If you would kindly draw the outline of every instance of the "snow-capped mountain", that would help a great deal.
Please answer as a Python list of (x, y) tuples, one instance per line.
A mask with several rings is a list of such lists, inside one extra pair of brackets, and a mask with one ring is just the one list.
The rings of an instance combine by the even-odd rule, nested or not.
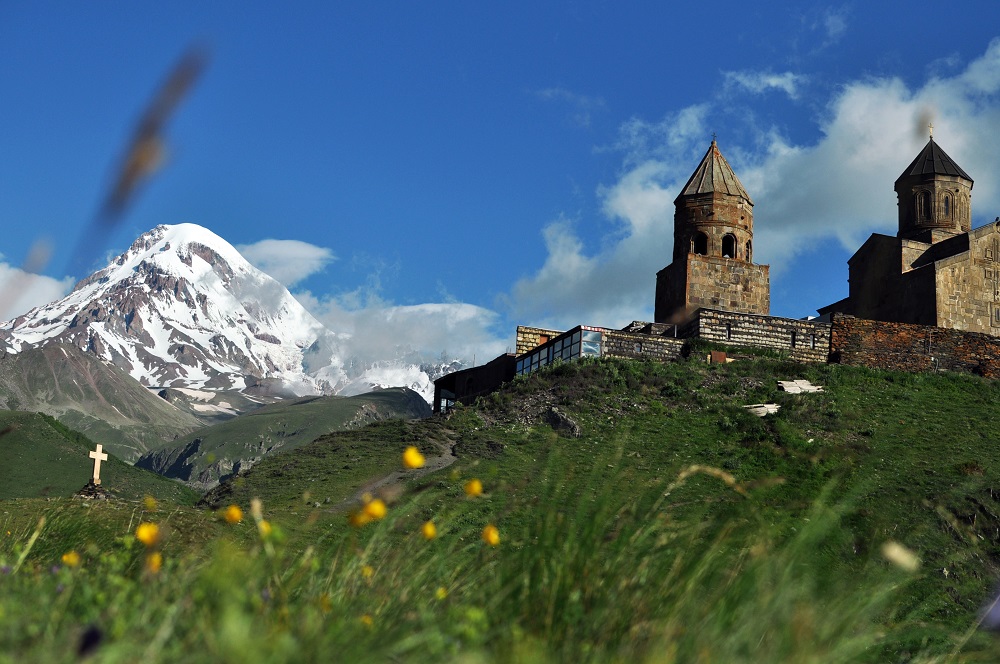
[[(408, 363), (404, 360), (388, 360), (374, 363), (366, 368), (358, 375), (349, 378), (348, 382), (340, 388), (338, 393), (346, 396), (366, 393), (376, 389), (392, 387), (406, 387), (422, 395), (426, 401), (431, 402), (434, 394), (434, 380), (446, 374), (465, 368), (464, 364), (458, 361), (430, 364), (424, 363), (420, 364)], [(353, 373), (348, 369), (349, 376)]]
[(128, 250), (103, 269), (78, 283), (66, 298), (35, 309), (11, 321), (0, 324), (0, 342), (9, 354), (58, 341), (72, 344), (122, 368), (146, 386), (252, 390), (299, 395), (337, 392), (349, 382), (338, 351), (338, 338), (303, 308), (281, 284), (251, 265), (229, 243), (205, 228), (190, 223), (157, 227), (139, 237)]

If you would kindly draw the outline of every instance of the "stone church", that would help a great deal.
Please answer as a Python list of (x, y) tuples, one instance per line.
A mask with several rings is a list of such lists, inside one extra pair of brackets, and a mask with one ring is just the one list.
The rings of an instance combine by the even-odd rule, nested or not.
[(675, 201), (673, 262), (656, 274), (655, 323), (683, 323), (701, 308), (706, 308), (762, 315), (769, 315), (769, 266), (752, 263), (753, 217), (753, 202), (714, 141)]
[(974, 180), (931, 137), (925, 147), (895, 181), (898, 206), (898, 231), (895, 237), (874, 233), (849, 260), (849, 297), (818, 310), (825, 318), (836, 312), (864, 319), (915, 324), (1000, 335), (1000, 223), (989, 224), (971, 231), (971, 193)]

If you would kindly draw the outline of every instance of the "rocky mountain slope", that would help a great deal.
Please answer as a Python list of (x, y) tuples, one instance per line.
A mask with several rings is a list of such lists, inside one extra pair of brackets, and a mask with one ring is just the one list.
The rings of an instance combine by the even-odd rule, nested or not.
[(203, 422), (190, 413), (176, 407), (136, 382), (122, 369), (109, 364), (71, 344), (53, 343), (0, 357), (0, 409), (41, 412), (56, 418), (68, 426), (103, 444), (114, 454), (127, 461), (134, 461), (147, 450), (160, 447), (167, 441), (203, 426)]

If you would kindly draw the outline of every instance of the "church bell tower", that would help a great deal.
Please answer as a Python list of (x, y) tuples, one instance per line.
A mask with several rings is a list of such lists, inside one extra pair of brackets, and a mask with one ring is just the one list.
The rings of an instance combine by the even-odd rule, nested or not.
[(974, 182), (937, 144), (931, 135), (928, 143), (895, 182), (898, 204), (899, 226), (897, 237), (931, 243), (970, 231), (971, 227), (971, 192)]
[(713, 140), (708, 151), (675, 201), (673, 262), (656, 274), (655, 321), (659, 323), (680, 323), (700, 307), (764, 315), (769, 314), (769, 266), (753, 264), (753, 202)]

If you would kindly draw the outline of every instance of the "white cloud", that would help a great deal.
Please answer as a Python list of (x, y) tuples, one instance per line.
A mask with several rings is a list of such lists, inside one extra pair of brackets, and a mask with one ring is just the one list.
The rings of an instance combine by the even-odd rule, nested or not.
[(826, 43), (831, 44), (839, 40), (842, 35), (846, 32), (847, 26), (847, 9), (843, 8), (828, 8), (824, 13), (822, 21), (826, 34)]
[[(897, 209), (893, 183), (927, 141), (927, 120), (933, 120), (935, 141), (976, 180), (973, 195), (973, 225), (991, 220), (1000, 212), (1000, 189), (995, 176), (1000, 169), (1000, 38), (978, 58), (949, 78), (933, 77), (913, 90), (898, 78), (871, 78), (845, 83), (825, 105), (817, 141), (798, 145), (774, 128), (757, 128), (751, 145), (719, 145), (754, 200), (755, 260), (772, 265), (772, 277), (798, 252), (825, 238), (836, 238), (852, 253), (871, 232), (895, 234)], [(632, 119), (623, 126), (616, 148), (622, 150), (624, 170), (616, 182), (597, 191), (606, 214), (615, 224), (602, 250), (588, 254), (569, 221), (559, 218), (543, 230), (548, 256), (539, 271), (518, 281), (501, 301), (511, 314), (524, 322), (562, 327), (578, 323), (618, 325), (651, 313), (655, 272), (671, 262), (673, 199), (709, 145), (703, 127), (717, 109), (721, 117), (733, 117), (732, 110), (716, 100), (686, 107), (658, 124)]]
[(548, 101), (560, 102), (569, 106), (572, 110), (572, 119), (575, 124), (583, 128), (590, 127), (593, 113), (604, 110), (606, 105), (603, 99), (598, 97), (592, 97), (576, 93), (561, 87), (554, 87), (535, 92), (539, 98)]
[(322, 270), (336, 258), (330, 249), (295, 240), (266, 239), (253, 244), (236, 246), (237, 250), (252, 264), (286, 286), (289, 287)]
[(778, 73), (759, 71), (729, 71), (723, 73), (725, 86), (736, 86), (756, 94), (760, 94), (772, 90), (780, 90), (793, 99), (799, 98), (799, 85), (805, 81), (805, 77), (791, 72)]
[(830, 103), (819, 141), (813, 145), (793, 145), (776, 133), (772, 133), (767, 151), (738, 173), (757, 204), (754, 211), (757, 256), (778, 264), (817, 237), (835, 237), (851, 252), (872, 232), (894, 233), (897, 225), (897, 209), (893, 183), (928, 140), (928, 121), (933, 121), (935, 140), (977, 181), (973, 191), (974, 225), (977, 217), (989, 216), (1000, 206), (1000, 195), (992, 175), (1000, 170), (1000, 150), (998, 96), (1000, 89), (1000, 40), (995, 40), (982, 56), (952, 78), (933, 78), (913, 91), (896, 78), (863, 80), (846, 85)]
[(0, 263), (0, 321), (10, 320), (36, 307), (61, 299), (70, 291), (76, 281), (71, 277), (66, 277), (60, 280), (45, 276), (30, 273), (5, 263)]
[(510, 333), (499, 337), (492, 330), (500, 318), (496, 312), (470, 304), (453, 302), (412, 305), (396, 305), (382, 300), (372, 291), (356, 291), (339, 296), (320, 299), (307, 292), (296, 293), (295, 297), (315, 316), (331, 330), (344, 336), (342, 348), (345, 357), (364, 362), (399, 359), (415, 362), (433, 361), (439, 358), (464, 360), (481, 364), (504, 352), (510, 345)]

